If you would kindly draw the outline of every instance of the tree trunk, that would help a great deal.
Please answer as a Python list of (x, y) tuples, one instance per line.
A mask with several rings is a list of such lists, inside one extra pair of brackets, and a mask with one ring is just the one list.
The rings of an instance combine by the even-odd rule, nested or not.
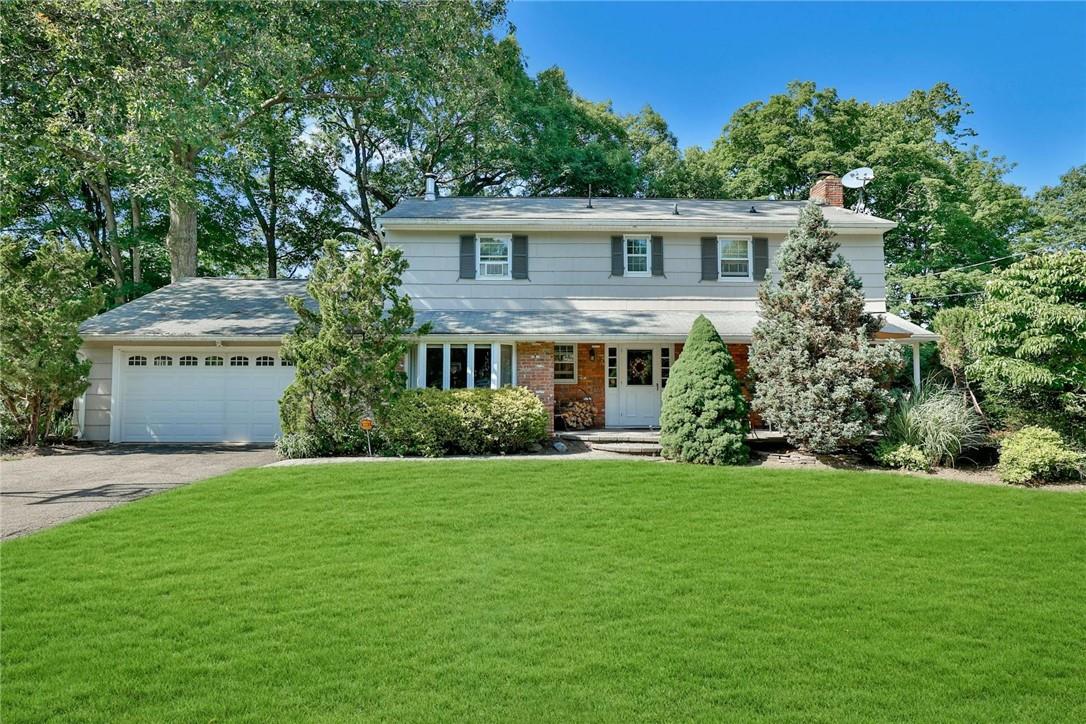
[(265, 235), (267, 254), (267, 277), (273, 279), (277, 278), (277, 241), (276, 236), (278, 203), (276, 181), (276, 167), (277, 161), (274, 147), (270, 152), (269, 161), (268, 187), (269, 199), (268, 229)]
[(123, 290), (124, 280), (124, 265), (118, 239), (115, 207), (113, 203), (111, 186), (105, 173), (100, 173), (97, 179), (88, 185), (99, 201), (103, 213), (108, 253), (108, 263), (111, 270), (115, 286), (114, 295), (114, 300), (118, 305), (125, 301)]
[(133, 195), (131, 198), (131, 216), (130, 220), (132, 241), (130, 252), (132, 271), (132, 278), (134, 285), (140, 285), (142, 280), (141, 259), (141, 254), (139, 236), (141, 228), (141, 211), (138, 199)]
[(195, 201), (188, 196), (193, 190), (195, 179), (195, 162), (196, 150), (186, 146), (175, 146), (172, 159), (176, 171), (190, 183), (187, 188), (173, 191), (169, 199), (169, 208), (170, 220), (166, 238), (166, 242), (171, 264), (171, 281), (176, 282), (188, 277), (196, 276), (197, 266), (197, 207)]

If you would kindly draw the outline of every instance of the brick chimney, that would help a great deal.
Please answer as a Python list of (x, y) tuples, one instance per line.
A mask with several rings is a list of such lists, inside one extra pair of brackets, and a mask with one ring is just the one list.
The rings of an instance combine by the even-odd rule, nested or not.
[(843, 185), (840, 177), (833, 173), (824, 171), (817, 174), (817, 180), (809, 192), (809, 199), (821, 205), (843, 207), (844, 201)]

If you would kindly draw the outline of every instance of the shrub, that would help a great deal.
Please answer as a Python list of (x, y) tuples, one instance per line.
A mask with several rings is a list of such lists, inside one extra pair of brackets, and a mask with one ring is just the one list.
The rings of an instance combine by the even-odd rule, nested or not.
[(304, 432), (294, 432), (282, 435), (276, 442), (276, 451), (279, 457), (286, 459), (295, 459), (321, 457), (329, 455), (329, 447), (316, 435)]
[(721, 465), (742, 464), (750, 458), (744, 439), (749, 428), (748, 407), (735, 372), (734, 361), (710, 320), (700, 315), (694, 322), (681, 354), (672, 367), (667, 385), (663, 391), (661, 415), (661, 445), (664, 457), (686, 462)]
[(378, 429), (379, 449), (386, 455), (435, 457), (451, 454), (513, 453), (526, 450), (546, 437), (547, 425), (547, 412), (538, 398), (526, 388), (512, 387), (496, 390), (448, 390), (422, 389), (405, 391), (390, 407), (381, 421)]
[(831, 452), (859, 445), (884, 422), (891, 398), (886, 386), (901, 358), (892, 346), (873, 342), (881, 321), (866, 311), (862, 284), (847, 262), (837, 253), (839, 247), (820, 209), (812, 203), (803, 208), (797, 227), (790, 232), (776, 260), (780, 280), (766, 280), (759, 289), (761, 317), (753, 332), (749, 364), (755, 380), (754, 407), (765, 421), (781, 431), (792, 445), (816, 452)]
[(874, 457), (879, 464), (887, 467), (926, 472), (930, 471), (931, 467), (928, 457), (920, 448), (912, 444), (895, 442), (884, 438), (877, 446)]
[(978, 309), (975, 357), (967, 370), (982, 383), (987, 406), (1009, 423), (1022, 422), (1054, 428), (1081, 446), (1086, 446), (1086, 250), (1067, 250), (1029, 256), (994, 274)]
[(1086, 455), (1069, 447), (1057, 431), (1037, 426), (1027, 426), (1009, 436), (1003, 441), (998, 469), (1001, 479), (1006, 483), (1027, 485), (1064, 480), (1083, 475), (1086, 467)]
[(941, 464), (952, 465), (964, 452), (982, 446), (987, 439), (983, 421), (963, 396), (961, 392), (928, 383), (918, 391), (899, 398), (887, 421), (884, 431), (885, 440), (894, 445), (909, 445), (921, 451), (927, 462), (928, 467)]
[[(324, 253), (315, 266), (307, 282), (308, 301), (296, 296), (285, 299), (300, 320), (293, 331), (284, 338), (282, 354), (296, 364), (296, 375), (279, 402), (282, 432), (316, 435), (331, 454), (355, 454), (367, 450), (365, 437), (357, 426), (362, 417), (378, 418), (404, 387), (404, 375), (399, 369), (407, 349), (406, 335), (414, 326), (414, 314), (408, 299), (400, 290), (400, 280), (408, 265), (399, 249), (381, 249), (369, 242), (362, 242), (355, 253), (347, 253), (335, 242), (325, 242)], [(415, 332), (426, 334), (425, 324)]]

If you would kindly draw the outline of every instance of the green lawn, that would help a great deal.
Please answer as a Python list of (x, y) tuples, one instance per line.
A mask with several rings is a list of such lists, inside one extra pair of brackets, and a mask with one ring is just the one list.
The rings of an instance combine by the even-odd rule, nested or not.
[(248, 470), (197, 484), (0, 546), (3, 672), (0, 717), (6, 723), (23, 721), (442, 720), (700, 719), (705, 720), (1086, 720), (1086, 497), (866, 473), (703, 468), (646, 462), (534, 462), (369, 464)]

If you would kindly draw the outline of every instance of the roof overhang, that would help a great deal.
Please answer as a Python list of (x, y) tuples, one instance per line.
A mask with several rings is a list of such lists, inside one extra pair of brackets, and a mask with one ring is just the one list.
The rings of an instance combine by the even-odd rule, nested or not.
[[(753, 235), (760, 234), (785, 234), (795, 228), (793, 224), (776, 223), (770, 224), (753, 224), (724, 219), (717, 221), (702, 219), (639, 219), (619, 218), (586, 220), (574, 219), (547, 219), (391, 218), (380, 221), (381, 228), (393, 231), (417, 231), (478, 228), (490, 231), (588, 231), (613, 232), (617, 229), (655, 233), (674, 232)], [(861, 223), (837, 223), (830, 226), (835, 232), (842, 235), (885, 232), (898, 226), (895, 222), (874, 219)]]

